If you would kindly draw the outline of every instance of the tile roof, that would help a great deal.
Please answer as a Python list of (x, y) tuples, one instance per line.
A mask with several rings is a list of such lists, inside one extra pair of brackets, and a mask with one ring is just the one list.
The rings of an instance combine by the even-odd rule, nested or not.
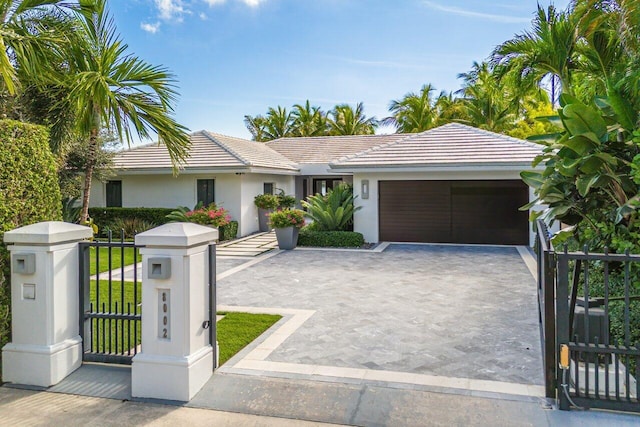
[(330, 163), (331, 167), (340, 169), (374, 167), (448, 166), (473, 165), (518, 165), (529, 166), (534, 158), (543, 151), (541, 146), (522, 140), (464, 125), (455, 122), (420, 133), (407, 135), (403, 138), (386, 144), (371, 148), (357, 154), (345, 156)]
[[(295, 163), (278, 153), (268, 148), (265, 144), (203, 131), (199, 131), (190, 135), (191, 147), (187, 163), (189, 168), (246, 168), (251, 167), (275, 169), (290, 171), (298, 171)], [(162, 144), (153, 143), (144, 146), (122, 151), (115, 155), (114, 164), (115, 169), (135, 170), (172, 168), (167, 148)]]
[(295, 162), (299, 163), (316, 164), (328, 163), (342, 157), (352, 155), (369, 149), (373, 147), (394, 142), (400, 139), (406, 138), (407, 134), (392, 134), (390, 135), (365, 135), (341, 136), (297, 137), (281, 138), (267, 142), (267, 146)]

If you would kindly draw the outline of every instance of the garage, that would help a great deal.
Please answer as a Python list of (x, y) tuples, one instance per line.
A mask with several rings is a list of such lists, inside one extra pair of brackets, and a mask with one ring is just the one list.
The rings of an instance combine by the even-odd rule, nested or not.
[(379, 241), (449, 243), (527, 245), (529, 241), (528, 212), (518, 209), (529, 202), (529, 189), (521, 180), (399, 180), (397, 181), (379, 181), (378, 207), (379, 211)]

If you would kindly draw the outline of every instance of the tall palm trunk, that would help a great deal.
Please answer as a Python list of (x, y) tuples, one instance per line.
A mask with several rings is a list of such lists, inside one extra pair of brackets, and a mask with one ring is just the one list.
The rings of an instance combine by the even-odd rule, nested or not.
[(80, 217), (81, 223), (85, 223), (89, 217), (88, 212), (90, 195), (91, 189), (92, 177), (97, 158), (98, 148), (98, 129), (94, 128), (90, 133), (89, 142), (89, 150), (86, 162), (85, 177), (82, 204), (81, 219)]

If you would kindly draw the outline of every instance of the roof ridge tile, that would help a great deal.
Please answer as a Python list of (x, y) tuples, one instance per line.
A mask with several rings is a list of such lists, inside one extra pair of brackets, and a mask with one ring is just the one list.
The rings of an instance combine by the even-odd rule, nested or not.
[(233, 150), (226, 144), (221, 141), (208, 131), (203, 130), (199, 131), (210, 140), (218, 145), (246, 166), (252, 166), (252, 163)]
[(347, 160), (358, 156), (364, 154), (380, 149), (388, 147), (401, 142), (401, 141), (405, 141), (414, 137), (421, 133), (407, 133), (409, 136), (397, 139), (397, 140), (377, 145), (369, 148), (360, 152), (345, 156), (343, 156), (329, 163), (332, 164)]

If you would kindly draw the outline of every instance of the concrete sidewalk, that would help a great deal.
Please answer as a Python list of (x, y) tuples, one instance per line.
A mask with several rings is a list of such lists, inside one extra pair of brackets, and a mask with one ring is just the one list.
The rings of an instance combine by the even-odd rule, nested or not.
[(638, 426), (640, 419), (637, 415), (595, 411), (560, 411), (551, 409), (544, 400), (498, 399), (469, 395), (465, 396), (371, 385), (359, 385), (228, 375), (215, 375), (207, 392), (208, 409), (202, 409), (202, 397), (188, 403), (190, 407), (32, 391), (0, 387), (0, 426), (189, 426), (261, 426), (270, 427), (343, 425), (376, 426), (576, 426), (584, 427), (621, 426)]
[(140, 426), (211, 426), (222, 427), (229, 426), (281, 427), (297, 426), (308, 427), (328, 425), (320, 423), (202, 409), (107, 399), (0, 387), (0, 426)]

